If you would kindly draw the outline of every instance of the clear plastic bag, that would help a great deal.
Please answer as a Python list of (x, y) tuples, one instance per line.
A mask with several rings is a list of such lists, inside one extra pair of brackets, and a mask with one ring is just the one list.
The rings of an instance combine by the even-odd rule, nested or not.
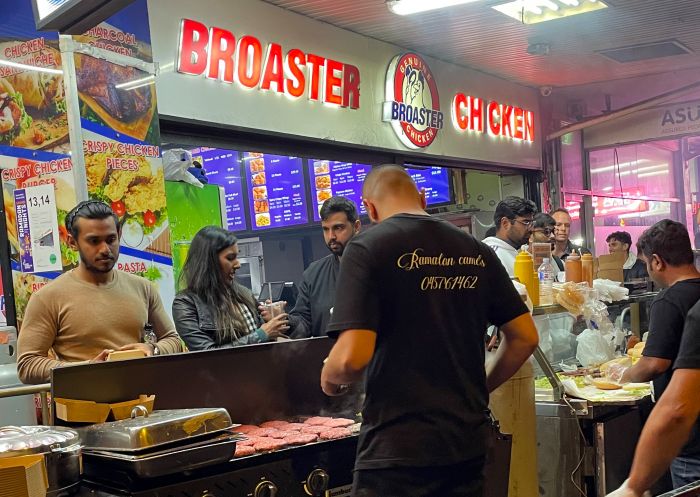
[(583, 367), (587, 368), (601, 364), (613, 359), (614, 355), (614, 343), (612, 334), (604, 334), (597, 330), (593, 330), (586, 328), (577, 338), (577, 348), (576, 357)]
[(188, 170), (192, 165), (192, 156), (189, 151), (182, 149), (170, 149), (163, 152), (163, 162), (165, 179), (171, 181), (183, 181), (199, 188), (203, 188), (203, 184), (192, 175)]

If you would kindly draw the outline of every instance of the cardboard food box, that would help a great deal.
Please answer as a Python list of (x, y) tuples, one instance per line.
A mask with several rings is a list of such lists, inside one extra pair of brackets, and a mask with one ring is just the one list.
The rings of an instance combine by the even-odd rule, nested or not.
[(86, 423), (100, 423), (105, 422), (109, 418), (116, 420), (126, 419), (130, 417), (132, 409), (138, 405), (142, 405), (147, 409), (149, 413), (153, 410), (155, 399), (155, 395), (150, 395), (141, 394), (139, 398), (123, 402), (110, 404), (106, 403), (98, 403), (91, 401), (78, 400), (61, 398), (55, 398), (54, 400), (56, 407), (56, 416), (60, 419), (67, 422)]
[(14, 457), (0, 458), (0, 483), (1, 495), (4, 497), (45, 497), (47, 492), (48, 484), (48, 478), (44, 458), (42, 454)]
[(598, 265), (596, 277), (598, 279), (606, 279), (618, 282), (623, 282), (624, 280), (623, 266), (627, 258), (624, 253), (616, 253), (612, 254), (598, 256)]

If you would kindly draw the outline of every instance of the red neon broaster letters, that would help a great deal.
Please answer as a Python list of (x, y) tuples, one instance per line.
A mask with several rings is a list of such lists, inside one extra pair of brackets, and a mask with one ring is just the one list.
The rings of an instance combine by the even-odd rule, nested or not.
[(358, 67), (296, 49), (291, 49), (285, 55), (280, 44), (268, 43), (263, 54), (263, 46), (259, 39), (250, 35), (241, 36), (238, 42), (232, 32), (216, 27), (208, 28), (203, 23), (183, 18), (181, 25), (177, 70), (182, 73), (194, 75), (204, 75), (208, 78), (230, 83), (236, 82), (247, 88), (273, 91), (298, 98), (307, 93), (309, 99), (353, 109), (359, 108), (360, 96), (360, 73)]

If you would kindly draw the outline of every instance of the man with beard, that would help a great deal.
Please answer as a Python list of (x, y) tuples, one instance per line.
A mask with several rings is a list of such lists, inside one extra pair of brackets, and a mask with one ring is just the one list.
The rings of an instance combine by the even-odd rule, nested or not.
[[(98, 362), (106, 360), (113, 350), (142, 350), (147, 356), (182, 352), (181, 342), (156, 290), (150, 282), (142, 278), (114, 269), (119, 253), (120, 226), (117, 216), (107, 204), (97, 201), (86, 201), (78, 204), (65, 218), (69, 245), (80, 254), (80, 263), (78, 267), (63, 274), (33, 295), (27, 306), (18, 341), (18, 374), (22, 383), (40, 383), (50, 381), (51, 369), (79, 362)], [(142, 343), (146, 324), (151, 324), (157, 338), (156, 344)], [(55, 358), (49, 356), (50, 349)]]
[(533, 225), (533, 218), (538, 209), (532, 201), (517, 197), (509, 196), (502, 200), (496, 207), (494, 218), (496, 229), (496, 235), (482, 240), (485, 244), (493, 249), (511, 278), (514, 278), (514, 266), (517, 253), (521, 246), (528, 244)]
[[(303, 274), (296, 305), (289, 313), (290, 337), (295, 338), (302, 338), (326, 336), (326, 329), (335, 300), (337, 279), (340, 265), (340, 260), (347, 244), (360, 230), (361, 225), (355, 204), (347, 198), (336, 196), (330, 198), (323, 203), (320, 212), (324, 240), (332, 254), (310, 264)], [(261, 308), (265, 320), (269, 320), (269, 314)]]
[[(555, 241), (556, 221), (549, 214), (543, 213), (537, 213), (533, 219), (532, 232), (529, 240), (531, 244), (534, 243), (550, 243), (552, 252), (554, 251)], [(564, 271), (564, 265), (562, 261), (552, 253), (551, 259), (556, 268), (557, 271)]]

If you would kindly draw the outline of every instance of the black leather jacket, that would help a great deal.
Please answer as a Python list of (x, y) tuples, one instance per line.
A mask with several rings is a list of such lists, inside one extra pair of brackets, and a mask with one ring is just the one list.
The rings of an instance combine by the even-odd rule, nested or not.
[(184, 290), (175, 297), (172, 307), (172, 312), (176, 328), (180, 336), (190, 350), (195, 351), (234, 347), (245, 345), (261, 343), (269, 341), (268, 337), (260, 328), (262, 321), (257, 310), (250, 309), (259, 328), (254, 332), (246, 335), (230, 343), (221, 343), (217, 341), (217, 336), (213, 310), (199, 296)]

